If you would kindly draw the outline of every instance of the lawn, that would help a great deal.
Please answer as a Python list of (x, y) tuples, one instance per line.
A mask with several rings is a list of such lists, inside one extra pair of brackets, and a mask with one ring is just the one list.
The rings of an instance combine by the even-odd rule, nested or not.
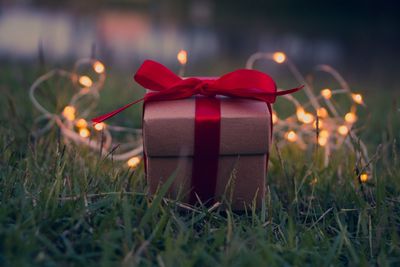
[[(0, 266), (108, 266), (117, 264), (147, 266), (304, 266), (368, 265), (391, 266), (400, 265), (400, 193), (399, 144), (395, 142), (400, 137), (398, 92), (389, 90), (384, 94), (372, 87), (364, 92), (369, 111), (359, 120), (364, 129), (360, 137), (367, 144), (374, 172), (368, 183), (361, 183), (356, 174), (357, 166), (354, 154), (344, 150), (335, 152), (328, 167), (323, 166), (318, 155), (304, 152), (294, 146), (272, 147), (265, 205), (259, 210), (252, 209), (239, 213), (232, 211), (228, 205), (214, 208), (198, 207), (191, 210), (184, 208), (176, 201), (166, 201), (163, 197), (164, 187), (154, 199), (146, 195), (146, 183), (142, 166), (132, 171), (122, 163), (110, 161), (81, 147), (65, 144), (56, 128), (40, 138), (31, 138), (32, 121), (39, 115), (28, 100), (28, 87), (44, 69), (9, 64), (0, 74)], [(105, 111), (117, 107), (128, 99), (134, 99), (133, 91), (119, 89), (130, 83), (131, 77), (119, 79), (111, 74), (98, 110)], [(140, 107), (128, 111), (122, 115), (131, 127), (140, 125)], [(119, 98), (109, 98), (118, 91)]]

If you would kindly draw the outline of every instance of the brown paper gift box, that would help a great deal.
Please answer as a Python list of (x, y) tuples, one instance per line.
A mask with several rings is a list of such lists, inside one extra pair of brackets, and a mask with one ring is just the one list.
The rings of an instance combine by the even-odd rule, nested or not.
[[(215, 198), (210, 200), (208, 204), (221, 200), (222, 196), (231, 201), (232, 207), (236, 209), (243, 209), (245, 205), (251, 205), (255, 199), (258, 207), (265, 196), (265, 179), (269, 147), (271, 138), (271, 132), (270, 123), (271, 117), (266, 103), (259, 101), (221, 97), (220, 146), (217, 181), (215, 191)], [(191, 189), (192, 167), (194, 145), (195, 97), (189, 99), (151, 102), (146, 103), (144, 111), (143, 124), (144, 149), (146, 156), (147, 177), (150, 193), (155, 193), (161, 184), (166, 181), (174, 172), (175, 178), (169, 192), (170, 197), (175, 198), (179, 192), (182, 201), (188, 201), (189, 194)]]

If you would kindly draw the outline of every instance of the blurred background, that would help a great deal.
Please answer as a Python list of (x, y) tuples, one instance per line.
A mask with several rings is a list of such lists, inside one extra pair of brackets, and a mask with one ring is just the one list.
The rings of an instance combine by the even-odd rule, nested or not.
[(334, 65), (352, 83), (379, 90), (396, 88), (400, 84), (396, 75), (399, 71), (400, 23), (400, 10), (396, 2), (374, 1), (298, 1), (282, 0), (278, 1), (180, 0), (165, 1), (145, 0), (73, 0), (69, 1), (31, 0), (3, 0), (0, 5), (0, 65), (27, 64), (36, 64), (40, 59), (57, 67), (80, 58), (94, 55), (104, 61), (107, 66), (121, 73), (132, 74), (143, 60), (147, 58), (158, 60), (172, 68), (179, 68), (175, 55), (181, 49), (188, 50), (188, 61), (187, 72), (205, 75), (215, 72), (220, 73), (243, 67), (248, 57), (256, 51), (270, 52), (283, 51), (305, 72), (309, 72), (313, 65), (322, 63)]

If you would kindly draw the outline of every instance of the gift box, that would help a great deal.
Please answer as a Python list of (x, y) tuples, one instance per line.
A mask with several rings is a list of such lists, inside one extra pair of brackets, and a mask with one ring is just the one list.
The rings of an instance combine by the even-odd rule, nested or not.
[[(195, 137), (196, 117), (196, 106), (201, 105), (202, 101), (211, 101), (203, 96), (196, 96), (188, 99), (156, 102), (150, 102), (145, 105), (143, 121), (143, 129), (144, 149), (146, 156), (147, 176), (150, 192), (155, 193), (161, 184), (167, 180), (171, 175), (175, 175), (173, 183), (169, 191), (169, 196), (173, 198), (180, 195), (181, 200), (188, 202), (195, 203), (198, 198), (204, 203), (209, 205), (224, 198), (230, 201), (234, 209), (243, 209), (245, 205), (250, 205), (255, 201), (259, 206), (265, 194), (265, 179), (271, 132), (271, 117), (267, 104), (263, 102), (254, 100), (220, 97), (215, 101), (220, 108), (220, 124), (219, 145), (217, 157), (213, 159), (215, 166), (210, 167), (210, 159), (197, 159), (199, 163), (194, 163), (195, 153), (196, 153), (195, 138), (204, 139), (196, 142), (210, 142), (214, 136)], [(206, 147), (206, 143), (201, 145)], [(197, 176), (195, 172), (200, 172)]]
[(238, 211), (255, 202), (259, 207), (265, 195), (265, 177), (267, 169), (269, 147), (271, 143), (272, 131), (271, 105), (279, 95), (292, 93), (300, 89), (300, 87), (284, 91), (277, 91), (275, 82), (267, 74), (254, 70), (243, 69), (234, 71), (217, 78), (183, 78), (176, 75), (164, 66), (154, 61), (146, 60), (135, 74), (135, 81), (149, 90), (144, 97), (114, 111), (93, 119), (96, 124), (117, 114), (127, 108), (142, 101), (144, 102), (143, 123), (143, 133), (145, 168), (150, 193), (154, 194), (160, 186), (172, 176), (174, 179), (167, 196), (195, 204), (199, 202), (209, 206), (217, 201), (226, 200)]

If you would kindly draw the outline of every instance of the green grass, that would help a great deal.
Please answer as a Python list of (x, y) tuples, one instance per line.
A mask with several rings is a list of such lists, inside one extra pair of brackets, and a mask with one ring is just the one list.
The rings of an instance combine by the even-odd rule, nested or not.
[[(388, 96), (379, 97), (372, 92), (366, 93), (371, 115), (361, 137), (368, 145), (374, 171), (372, 179), (367, 184), (360, 184), (355, 173), (355, 156), (345, 151), (336, 152), (328, 168), (321, 166), (319, 158), (312, 153), (305, 156), (298, 149), (289, 146), (278, 151), (273, 147), (265, 205), (262, 209), (236, 213), (222, 206), (210, 211), (201, 206), (192, 211), (180, 207), (176, 201), (164, 201), (163, 188), (155, 198), (146, 197), (146, 184), (142, 166), (135, 171), (128, 170), (120, 163), (107, 160), (80, 147), (64, 145), (56, 129), (36, 141), (30, 137), (33, 119), (38, 115), (27, 99), (27, 89), (37, 75), (37, 71), (15, 67), (1, 73), (0, 158), (0, 266), (110, 266), (114, 265), (169, 266), (307, 266), (364, 265), (394, 266), (400, 264), (400, 181), (399, 146), (394, 140), (399, 138), (399, 104), (389, 100), (398, 97), (397, 92), (388, 92)], [(101, 108), (107, 110), (132, 97), (128, 93), (117, 102), (106, 101)], [(108, 83), (108, 92), (115, 92), (122, 86), (117, 81)], [(125, 112), (134, 116), (130, 125), (138, 124), (137, 110)]]

